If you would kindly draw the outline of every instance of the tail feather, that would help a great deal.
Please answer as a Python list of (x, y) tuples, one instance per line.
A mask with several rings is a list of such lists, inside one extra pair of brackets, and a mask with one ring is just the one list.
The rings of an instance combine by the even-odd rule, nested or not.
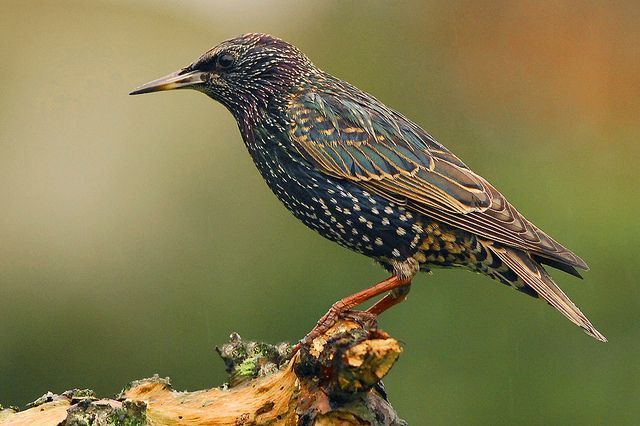
[(510, 268), (529, 286), (541, 297), (560, 312), (573, 323), (581, 327), (587, 334), (600, 341), (607, 342), (607, 338), (597, 330), (580, 310), (554, 282), (550, 276), (538, 262), (531, 258), (529, 254), (519, 250), (501, 246), (489, 245), (490, 250), (498, 256), (502, 261), (506, 265)]
[(547, 258), (537, 255), (532, 255), (532, 258), (536, 261), (541, 264), (550, 266), (559, 270), (561, 270), (576, 277), (581, 279), (583, 278), (576, 268), (568, 264), (561, 262), (557, 260)]

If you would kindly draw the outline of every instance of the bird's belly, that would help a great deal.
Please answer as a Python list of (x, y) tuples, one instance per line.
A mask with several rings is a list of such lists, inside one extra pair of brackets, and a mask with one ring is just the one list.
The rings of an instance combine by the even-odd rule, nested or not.
[(401, 261), (411, 257), (419, 261), (423, 269), (428, 269), (428, 265), (443, 266), (470, 266), (475, 261), (472, 251), (476, 250), (475, 236), (455, 230), (369, 192), (351, 182), (334, 178), (313, 170), (296, 165), (285, 168), (271, 167), (267, 170), (261, 170), (263, 176), (275, 194), (286, 207), (290, 211), (307, 226), (329, 239), (345, 247), (373, 258), (387, 266), (391, 260)]

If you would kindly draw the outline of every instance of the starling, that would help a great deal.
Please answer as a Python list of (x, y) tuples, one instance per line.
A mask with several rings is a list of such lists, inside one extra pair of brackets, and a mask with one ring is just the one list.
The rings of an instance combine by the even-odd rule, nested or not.
[(270, 35), (252, 33), (222, 42), (182, 69), (137, 88), (132, 94), (187, 88), (198, 90), (224, 105), (235, 118), (245, 144), (256, 166), (269, 187), (290, 212), (306, 225), (330, 240), (373, 259), (390, 273), (390, 277), (364, 290), (336, 302), (298, 346), (306, 344), (333, 325), (340, 314), (378, 296), (382, 297), (366, 311), (376, 316), (406, 298), (413, 277), (420, 271), (428, 271), (433, 267), (458, 267), (484, 274), (523, 293), (543, 299), (589, 335), (600, 341), (607, 340), (553, 281), (543, 264), (579, 277), (578, 269), (589, 269), (584, 261), (527, 220), (486, 180), (468, 168), (465, 164), (418, 125), (365, 92), (319, 69), (293, 45)]

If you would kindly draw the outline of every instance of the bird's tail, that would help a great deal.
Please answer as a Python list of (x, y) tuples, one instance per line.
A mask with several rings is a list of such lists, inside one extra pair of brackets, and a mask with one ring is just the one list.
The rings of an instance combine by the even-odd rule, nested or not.
[(580, 310), (554, 282), (551, 277), (539, 263), (532, 259), (530, 255), (522, 251), (489, 243), (489, 249), (499, 257), (503, 263), (516, 273), (522, 281), (532, 288), (536, 293), (564, 315), (568, 319), (575, 324), (581, 327), (587, 334), (600, 341), (607, 342), (607, 338), (597, 330)]

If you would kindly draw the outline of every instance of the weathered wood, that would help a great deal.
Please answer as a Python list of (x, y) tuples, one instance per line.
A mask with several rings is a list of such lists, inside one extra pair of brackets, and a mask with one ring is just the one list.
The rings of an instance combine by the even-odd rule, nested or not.
[(402, 350), (398, 342), (382, 331), (375, 329), (373, 322), (366, 315), (353, 313), (348, 315), (321, 337), (289, 359), (291, 346), (287, 344), (273, 345), (244, 341), (235, 333), (229, 342), (216, 349), (224, 361), (229, 375), (229, 383), (217, 388), (191, 392), (179, 392), (172, 389), (169, 380), (157, 376), (132, 382), (114, 399), (98, 399), (93, 392), (86, 390), (68, 391), (60, 395), (48, 393), (19, 413), (12, 408), (0, 410), (0, 424), (77, 425), (138, 424), (161, 425), (386, 425), (404, 425), (389, 403), (380, 381), (391, 369)]

